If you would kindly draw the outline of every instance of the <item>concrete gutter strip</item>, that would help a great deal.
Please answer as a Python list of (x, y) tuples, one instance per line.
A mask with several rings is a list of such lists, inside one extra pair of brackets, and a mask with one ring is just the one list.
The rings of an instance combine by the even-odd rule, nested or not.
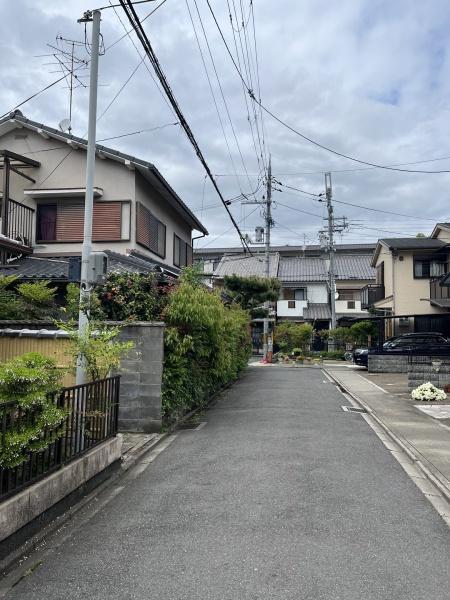
[[(409, 441), (395, 432), (385, 422), (361, 397), (356, 394), (334, 372), (324, 369), (328, 376), (352, 398), (358, 405), (365, 409), (370, 416), (389, 436), (393, 442), (399, 446), (414, 463), (431, 483), (436, 486), (443, 496), (450, 502), (450, 481), (424, 456), (418, 452)], [(380, 391), (386, 392), (380, 388)]]

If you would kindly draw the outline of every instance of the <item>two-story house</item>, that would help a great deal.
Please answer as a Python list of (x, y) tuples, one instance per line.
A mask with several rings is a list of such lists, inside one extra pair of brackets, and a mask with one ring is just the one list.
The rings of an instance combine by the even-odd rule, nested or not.
[(386, 320), (385, 335), (389, 336), (416, 331), (440, 331), (446, 334), (450, 333), (447, 320), (441, 317), (448, 310), (433, 298), (430, 293), (433, 282), (439, 282), (448, 271), (449, 241), (445, 239), (449, 234), (450, 228), (438, 224), (431, 237), (403, 238), (385, 238), (378, 241), (371, 264), (376, 270), (376, 283), (368, 285), (363, 289), (361, 298), (363, 307), (372, 309), (377, 314), (395, 318)]
[[(53, 257), (80, 256), (83, 237), (86, 155), (87, 141), (24, 117), (19, 110), (0, 121), (0, 158), (2, 170), (2, 186), (0, 236), (0, 250), (3, 264), (16, 256)], [(93, 250), (110, 250), (118, 254), (135, 256), (177, 273), (181, 267), (192, 263), (192, 236), (194, 229), (202, 235), (209, 233), (152, 163), (98, 144), (96, 148), (93, 220)]]

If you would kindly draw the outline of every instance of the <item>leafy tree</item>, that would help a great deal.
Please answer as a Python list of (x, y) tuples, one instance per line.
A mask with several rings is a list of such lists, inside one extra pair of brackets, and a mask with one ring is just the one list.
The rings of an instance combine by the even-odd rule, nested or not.
[(298, 324), (288, 321), (284, 321), (276, 326), (274, 334), (274, 340), (283, 352), (292, 352), (294, 348), (300, 348), (304, 351), (310, 343), (313, 330), (312, 324)]
[(17, 287), (17, 292), (24, 303), (27, 317), (36, 318), (44, 318), (48, 316), (56, 316), (57, 312), (55, 301), (56, 287), (50, 287), (50, 280), (41, 280), (43, 281), (21, 283)]
[(327, 339), (333, 339), (338, 345), (343, 346), (348, 343), (355, 344), (367, 344), (369, 335), (374, 341), (378, 336), (377, 325), (372, 321), (359, 321), (348, 327), (337, 327), (333, 329), (323, 330), (318, 334)]
[(261, 308), (262, 304), (267, 301), (276, 301), (279, 296), (279, 292), (281, 285), (277, 278), (262, 278), (254, 276), (242, 277), (234, 275), (224, 277), (224, 288), (226, 293), (232, 298), (233, 302), (237, 303), (245, 310), (249, 310), (252, 316), (267, 316), (267, 311)]

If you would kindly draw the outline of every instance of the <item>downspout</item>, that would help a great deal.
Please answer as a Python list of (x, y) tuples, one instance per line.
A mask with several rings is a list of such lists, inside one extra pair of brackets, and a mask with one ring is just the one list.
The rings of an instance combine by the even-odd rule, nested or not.
[[(392, 312), (395, 317), (396, 312), (395, 295), (396, 297), (395, 291), (396, 293), (395, 286), (395, 263), (397, 256), (396, 252), (392, 252), (392, 283), (391, 281), (392, 287), (392, 297), (393, 295), (392, 304)], [(396, 327), (396, 323), (395, 319), (393, 319), (393, 323), (392, 334), (396, 335), (395, 331)]]

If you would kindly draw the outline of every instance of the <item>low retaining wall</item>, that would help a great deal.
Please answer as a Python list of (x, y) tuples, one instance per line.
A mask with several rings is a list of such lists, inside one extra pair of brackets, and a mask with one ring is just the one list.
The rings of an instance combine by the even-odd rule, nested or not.
[(375, 373), (408, 373), (408, 355), (397, 355), (369, 354), (368, 359), (368, 372)]
[(12, 497), (0, 503), (0, 542), (4, 540), (50, 508), (112, 464), (121, 458), (122, 437), (120, 435), (106, 441), (36, 483), (27, 487)]
[[(437, 387), (441, 388), (450, 383), (450, 357), (443, 357), (437, 358), (431, 357), (424, 362), (416, 363), (413, 361), (408, 368), (408, 388), (411, 390), (420, 385), (426, 382), (430, 382)], [(436, 363), (433, 366), (432, 361)]]

